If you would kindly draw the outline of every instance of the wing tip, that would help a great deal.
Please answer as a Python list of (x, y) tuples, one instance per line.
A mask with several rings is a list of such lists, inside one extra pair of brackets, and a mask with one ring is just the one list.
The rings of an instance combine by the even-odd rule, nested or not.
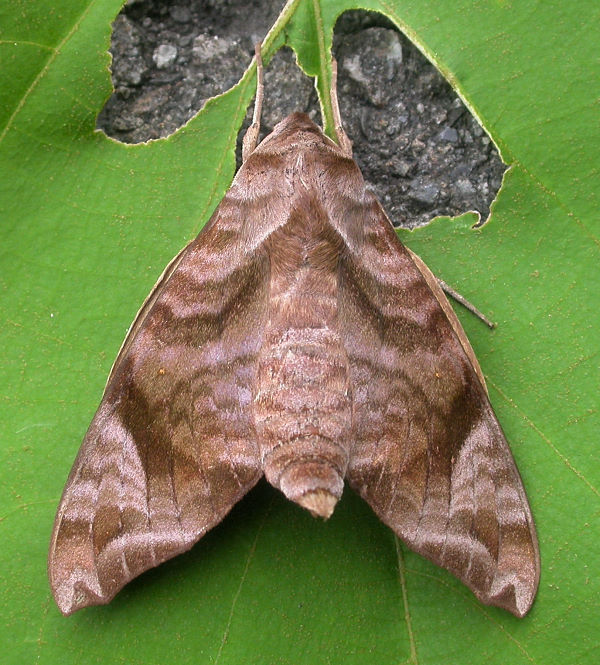
[(497, 577), (494, 581), (488, 594), (480, 594), (474, 589), (475, 593), (483, 603), (499, 607), (508, 611), (517, 617), (522, 618), (528, 613), (532, 606), (536, 596), (539, 580), (539, 574), (533, 575), (535, 576), (514, 574), (507, 579), (507, 576)]
[(68, 616), (80, 609), (91, 606), (107, 604), (111, 600), (113, 596), (105, 597), (92, 590), (86, 582), (80, 580), (74, 583), (66, 582), (56, 587), (52, 586), (52, 591), (57, 605), (60, 611), (64, 616)]

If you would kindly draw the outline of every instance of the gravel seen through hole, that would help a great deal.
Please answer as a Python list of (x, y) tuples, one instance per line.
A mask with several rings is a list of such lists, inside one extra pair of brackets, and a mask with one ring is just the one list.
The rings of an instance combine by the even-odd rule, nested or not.
[[(434, 66), (382, 14), (349, 10), (338, 19), (334, 37), (334, 52), (339, 64), (339, 98), (345, 128), (353, 143), (354, 155), (366, 179), (395, 225), (411, 228), (422, 225), (439, 215), (455, 215), (474, 209), (485, 221), (506, 169), (491, 140)], [(120, 141), (136, 143), (170, 135), (199, 111), (207, 99), (223, 92), (236, 83), (251, 60), (254, 43), (262, 39), (282, 8), (279, 2), (254, 2), (251, 9), (239, 0), (200, 3), (181, 1), (175, 5), (153, 0), (130, 0), (114, 22), (111, 48), (114, 92), (98, 117), (98, 128)], [(301, 72), (290, 49), (281, 49), (272, 60), (265, 74), (265, 99), (262, 129), (264, 134), (289, 113), (296, 110), (305, 111), (320, 124), (319, 105), (312, 80)], [(240, 138), (252, 114), (250, 108)]]

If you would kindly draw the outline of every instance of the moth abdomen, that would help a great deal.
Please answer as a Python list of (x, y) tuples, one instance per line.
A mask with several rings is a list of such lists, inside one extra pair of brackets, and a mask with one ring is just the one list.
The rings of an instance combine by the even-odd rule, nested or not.
[(302, 159), (294, 160), (296, 195), (286, 220), (269, 238), (270, 296), (268, 319), (259, 356), (254, 390), (253, 417), (265, 476), (272, 485), (280, 489), (288, 498), (321, 517), (329, 517), (342, 492), (350, 451), (352, 415), (349, 360), (340, 336), (338, 314), (339, 300), (337, 296), (339, 274), (340, 236), (332, 231), (318, 193), (303, 181), (305, 164)]
[(254, 420), (266, 478), (273, 486), (277, 487), (291, 500), (306, 508), (316, 515), (328, 518), (343, 490), (343, 481), (348, 463), (351, 434), (351, 393), (349, 389), (347, 363), (341, 346), (316, 345), (292, 348), (281, 345), (266, 350), (259, 364), (257, 391), (254, 401)]
[(279, 488), (291, 500), (322, 517), (329, 517), (342, 492), (344, 478), (349, 458), (352, 407), (347, 356), (336, 332), (326, 326), (320, 328), (304, 327), (282, 333), (275, 326), (267, 336), (259, 359), (253, 413), (265, 476), (272, 485)]

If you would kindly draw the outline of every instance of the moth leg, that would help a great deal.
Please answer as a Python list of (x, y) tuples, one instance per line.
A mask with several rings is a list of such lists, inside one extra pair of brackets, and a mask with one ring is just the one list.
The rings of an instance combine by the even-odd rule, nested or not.
[[(471, 303), (459, 293), (453, 289), (442, 280), (434, 275), (418, 255), (406, 248), (409, 254), (432, 290), (436, 293), (436, 290), (442, 290), (436, 295), (447, 316), (451, 322), (456, 334), (458, 335), (465, 349), (470, 348), (470, 344), (462, 332), (460, 325), (453, 312), (452, 308), (444, 297), (442, 291), (464, 306), (469, 311), (486, 324), (491, 329), (495, 328), (496, 324), (491, 321)], [(473, 365), (477, 370), (478, 366), (475, 358), (467, 352)], [(485, 385), (483, 379), (481, 384)]]
[(436, 278), (440, 286), (444, 292), (462, 305), (483, 322), (491, 329), (495, 329), (496, 324), (490, 320), (468, 300), (442, 280), (440, 278)]
[(337, 92), (337, 62), (334, 57), (332, 59), (331, 66), (332, 74), (330, 95), (337, 139), (338, 144), (349, 158), (352, 158), (352, 143), (344, 130), (340, 113)]
[(255, 53), (257, 72), (257, 86), (253, 118), (252, 123), (246, 132), (243, 139), (242, 146), (242, 160), (244, 163), (257, 146), (260, 130), (260, 120), (261, 116), (264, 90), (263, 75), (263, 66), (261, 54), (261, 43), (255, 44)]

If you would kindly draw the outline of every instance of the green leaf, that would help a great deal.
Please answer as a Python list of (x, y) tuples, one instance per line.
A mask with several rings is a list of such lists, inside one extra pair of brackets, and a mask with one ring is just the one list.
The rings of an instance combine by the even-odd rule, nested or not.
[(297, 0), (287, 5), (264, 45), (267, 58), (285, 39), (325, 94), (329, 75), (327, 56), (335, 17), (358, 4), (384, 12), (432, 59), (481, 120), (511, 167), (486, 227), (471, 231), (472, 217), (442, 220), (402, 237), (435, 271), (499, 323), (492, 333), (470, 315), (459, 312), (487, 378), (491, 398), (522, 473), (539, 530), (543, 575), (536, 605), (524, 620), (481, 605), (456, 579), (399, 545), (363, 502), (347, 490), (331, 521), (318, 522), (262, 484), (192, 550), (135, 580), (107, 607), (84, 610), (65, 620), (53, 604), (44, 571), (47, 548), (58, 497), (129, 322), (168, 260), (200, 229), (232, 180), (236, 134), (254, 93), (254, 71), (250, 69), (235, 88), (213, 100), (187, 126), (168, 139), (137, 146), (121, 145), (94, 131), (95, 119), (110, 91), (108, 48), (111, 22), (120, 9), (120, 0), (56, 3), (45, 0), (11, 0), (0, 7), (0, 158), (2, 363), (0, 508), (3, 662), (12, 663), (366, 663), (578, 663), (588, 661), (599, 644), (598, 526), (600, 473), (596, 452), (598, 436), (598, 307), (597, 100), (592, 93), (600, 72), (591, 55), (600, 41), (597, 3), (410, 0), (328, 1)]

